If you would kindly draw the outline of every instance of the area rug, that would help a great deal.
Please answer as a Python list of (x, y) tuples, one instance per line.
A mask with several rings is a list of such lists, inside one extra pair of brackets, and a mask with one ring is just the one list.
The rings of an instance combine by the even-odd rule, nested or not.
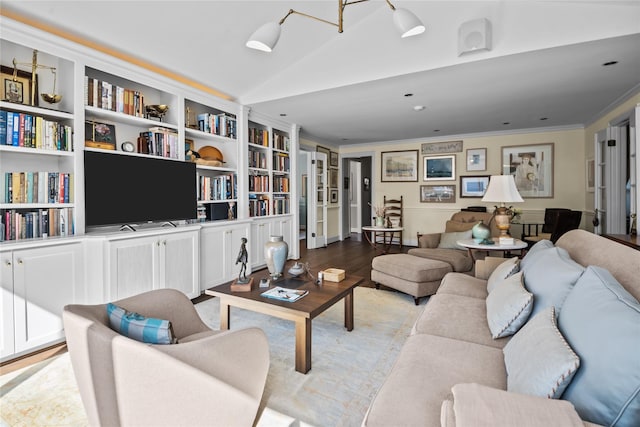
[[(294, 370), (295, 328), (293, 322), (282, 320), (240, 309), (231, 309), (231, 329), (256, 326), (264, 329), (269, 342), (271, 362), (258, 426), (334, 426), (339, 427), (360, 426), (369, 404), (390, 370), (412, 326), (425, 305), (414, 306), (413, 297), (397, 292), (358, 287), (354, 291), (354, 331), (348, 332), (344, 327), (344, 305), (340, 302), (315, 319), (312, 325), (312, 369), (305, 375)], [(68, 354), (64, 354), (0, 377), (0, 400), (1, 426), (86, 426), (87, 422), (70, 365)], [(209, 326), (217, 329), (219, 325), (219, 299), (213, 298), (196, 304), (197, 311)]]

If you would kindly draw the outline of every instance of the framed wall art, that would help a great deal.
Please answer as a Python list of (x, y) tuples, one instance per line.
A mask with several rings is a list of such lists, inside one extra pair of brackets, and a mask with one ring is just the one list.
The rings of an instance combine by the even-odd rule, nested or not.
[(330, 153), (331, 153), (329, 149), (325, 147), (319, 145), (317, 146), (316, 147), (316, 152), (320, 152), (325, 154), (327, 157), (328, 162), (330, 159)]
[(469, 198), (474, 197), (482, 197), (485, 193), (489, 183), (490, 175), (484, 176), (460, 176), (460, 196), (461, 198), (465, 197)]
[(553, 198), (554, 144), (552, 143), (539, 144), (502, 147), (502, 155), (503, 175), (510, 174), (514, 176), (516, 186), (520, 194), (524, 198)]
[(330, 166), (333, 167), (337, 167), (339, 166), (339, 162), (338, 153), (333, 151), (330, 151), (329, 162)]
[(332, 168), (331, 168), (327, 171), (329, 171), (329, 187), (332, 188), (338, 188), (338, 169)]
[[(26, 105), (31, 105), (32, 77), (31, 73), (20, 70), (15, 70), (15, 80), (14, 77), (14, 68), (5, 66), (1, 66), (0, 71), (1, 88), (0, 99), (4, 101)], [(35, 89), (34, 106), (38, 106), (38, 99), (37, 95), (38, 91), (37, 84), (37, 76), (36, 74)]]
[(467, 171), (486, 171), (486, 148), (479, 148), (475, 149), (466, 149), (466, 167)]
[(399, 151), (381, 152), (381, 181), (384, 182), (418, 182), (418, 150), (406, 150), (404, 151)]
[(455, 185), (420, 185), (420, 202), (425, 203), (455, 203), (456, 199), (456, 192)]
[(588, 158), (586, 161), (586, 191), (592, 193), (595, 191), (595, 162), (594, 158)]
[(424, 157), (424, 181), (447, 180), (455, 180), (455, 155), (448, 155), (446, 156), (438, 156)]

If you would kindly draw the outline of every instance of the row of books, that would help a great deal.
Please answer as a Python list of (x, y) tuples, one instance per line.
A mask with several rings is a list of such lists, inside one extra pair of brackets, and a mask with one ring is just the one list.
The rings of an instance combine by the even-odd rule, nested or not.
[(290, 211), (290, 202), (289, 198), (284, 197), (274, 196), (273, 205), (273, 214), (275, 215), (284, 214), (288, 214)]
[(0, 210), (1, 223), (0, 232), (0, 240), (6, 241), (58, 236), (70, 236), (75, 234), (74, 208), (50, 208), (31, 211), (25, 211), (12, 209)]
[(138, 150), (139, 153), (147, 154), (176, 159), (179, 157), (179, 142), (178, 133), (174, 130), (161, 127), (153, 127), (146, 131), (140, 132), (137, 140)]
[(288, 136), (278, 133), (274, 133), (274, 143), (273, 148), (280, 150), (286, 151), (290, 151), (290, 139)]
[(251, 128), (251, 126), (248, 130), (248, 143), (264, 146), (269, 146), (269, 134), (268, 130), (264, 129), (256, 128)]
[(269, 192), (269, 177), (266, 175), (258, 175), (256, 176), (249, 176), (249, 191), (258, 192)]
[(5, 173), (4, 186), (4, 203), (73, 203), (74, 200), (73, 195), (74, 183), (73, 174), (69, 173), (49, 172), (39, 171), (41, 172), (9, 172)]
[(290, 168), (290, 159), (288, 155), (283, 153), (275, 153), (277, 154), (273, 156), (273, 166), (274, 170), (282, 172), (289, 172)]
[(220, 175), (212, 177), (204, 175), (197, 174), (198, 184), (198, 194), (197, 192), (198, 201), (225, 200), (235, 199), (237, 192), (237, 183), (235, 174)]
[(259, 195), (251, 194), (249, 197), (249, 213), (250, 217), (258, 217), (265, 216), (269, 215), (269, 197), (263, 195)]
[(35, 116), (25, 113), (19, 113), (10, 111), (0, 110), (0, 144), (21, 147), (63, 151), (73, 151), (73, 136), (72, 127), (53, 121), (47, 120), (40, 116)]
[(145, 110), (144, 107), (144, 97), (142, 93), (136, 90), (128, 89), (100, 80), (85, 76), (84, 87), (84, 101), (85, 105), (99, 108), (121, 113), (138, 117), (144, 117)]
[(276, 192), (289, 192), (289, 178), (285, 177), (275, 176), (273, 179), (273, 191)]
[(260, 152), (262, 151), (249, 150), (249, 161), (248, 163), (249, 167), (267, 169), (267, 157), (266, 153)]
[(205, 113), (197, 114), (198, 129), (203, 132), (235, 139), (237, 138), (237, 120), (234, 116), (224, 113), (217, 114)]

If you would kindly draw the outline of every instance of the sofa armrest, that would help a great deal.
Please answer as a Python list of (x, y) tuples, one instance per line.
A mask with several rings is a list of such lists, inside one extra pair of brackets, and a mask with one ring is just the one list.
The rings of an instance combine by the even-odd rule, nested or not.
[(475, 264), (475, 277), (480, 279), (487, 280), (496, 267), (502, 263), (507, 260), (505, 258), (488, 256), (481, 260), (477, 260)]
[(442, 406), (441, 419), (443, 426), (452, 427), (460, 427), (484, 425), (497, 427), (501, 426), (540, 427), (559, 425), (570, 427), (584, 427), (584, 423), (580, 418), (572, 404), (564, 400), (550, 399), (505, 391), (478, 384), (457, 384), (452, 388), (453, 402), (445, 401)]
[(418, 241), (418, 248), (437, 248), (440, 242), (441, 233), (429, 233), (425, 234), (417, 233)]

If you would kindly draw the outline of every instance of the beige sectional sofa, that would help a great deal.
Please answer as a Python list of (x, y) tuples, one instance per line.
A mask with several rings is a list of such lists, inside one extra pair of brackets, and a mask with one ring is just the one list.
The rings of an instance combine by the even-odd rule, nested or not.
[[(605, 301), (609, 296), (587, 299), (585, 318), (576, 320), (584, 323), (582, 335), (592, 334), (591, 343), (602, 348), (594, 356), (582, 343), (569, 326), (576, 321), (563, 317), (574, 316), (579, 298), (575, 297), (586, 286), (573, 283), (554, 305), (559, 329), (582, 362), (559, 400), (508, 391), (516, 377), (512, 366), (509, 374), (503, 349), (532, 322), (533, 314), (515, 335), (494, 339), (488, 324), (487, 303), (488, 299), (487, 280), (504, 259), (491, 257), (477, 261), (475, 276), (452, 272), (445, 276), (436, 294), (431, 296), (404, 345), (392, 370), (374, 399), (363, 422), (363, 426), (508, 426), (512, 425), (525, 426), (606, 425), (624, 426), (640, 424), (640, 364), (636, 356), (640, 353), (640, 273), (640, 252), (583, 230), (572, 230), (557, 240), (555, 251), (566, 251), (572, 259), (557, 259), (561, 266), (598, 266), (607, 270), (631, 294)], [(550, 273), (552, 278), (544, 283), (555, 287), (554, 278), (563, 276), (563, 271), (553, 273), (553, 262), (542, 260), (540, 264), (532, 263), (523, 271), (524, 285), (536, 275)], [(591, 412), (598, 407), (613, 411), (614, 422), (604, 422), (602, 416)], [(595, 379), (601, 389), (585, 397), (584, 383)], [(533, 311), (544, 311), (545, 297), (537, 297), (533, 291)], [(599, 310), (613, 306), (621, 301), (631, 301), (611, 310), (615, 315), (604, 314), (602, 319), (597, 318)], [(535, 344), (530, 356), (525, 369), (530, 369), (536, 365)], [(619, 330), (613, 320), (622, 312), (627, 316)], [(607, 398), (622, 399), (622, 404), (607, 402)], [(592, 271), (591, 267), (580, 274), (579, 281)], [(615, 383), (630, 383), (625, 386), (608, 386), (609, 381)], [(543, 373), (529, 375), (534, 383)], [(606, 380), (597, 380), (599, 374)]]

